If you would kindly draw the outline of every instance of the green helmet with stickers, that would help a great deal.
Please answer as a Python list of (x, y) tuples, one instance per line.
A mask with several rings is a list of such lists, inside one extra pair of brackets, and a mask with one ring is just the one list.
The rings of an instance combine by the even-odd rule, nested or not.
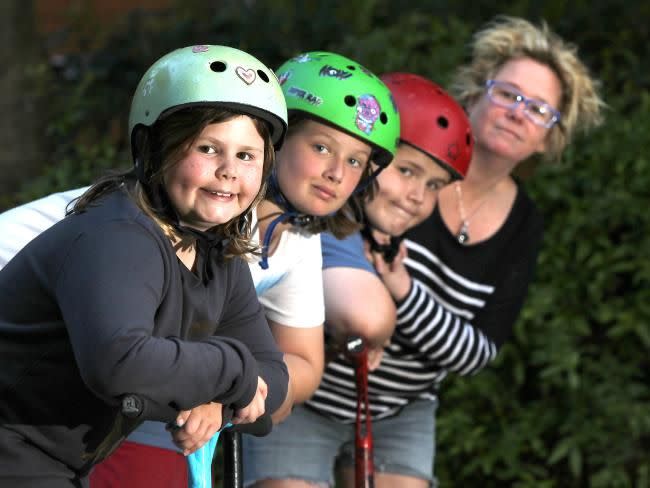
[(399, 137), (400, 127), (399, 114), (393, 101), (390, 91), (380, 79), (360, 64), (344, 56), (324, 51), (314, 51), (301, 54), (291, 59), (278, 68), (276, 72), (284, 93), (289, 113), (300, 112), (334, 126), (370, 144), (373, 149), (372, 160), (381, 167), (385, 167), (392, 159), (395, 153)]
[(216, 45), (196, 45), (175, 50), (163, 56), (148, 69), (140, 81), (133, 97), (129, 119), (129, 135), (134, 156), (136, 152), (135, 141), (137, 129), (142, 126), (150, 127), (158, 120), (179, 109), (194, 106), (219, 106), (262, 119), (270, 125), (271, 138), (276, 149), (280, 147), (287, 129), (287, 109), (282, 90), (273, 71), (251, 55), (235, 48)]

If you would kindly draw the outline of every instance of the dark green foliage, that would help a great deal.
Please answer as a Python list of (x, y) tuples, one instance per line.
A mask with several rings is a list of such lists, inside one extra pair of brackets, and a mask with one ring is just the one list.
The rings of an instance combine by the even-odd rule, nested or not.
[(546, 219), (545, 242), (534, 283), (511, 342), (502, 349), (496, 365), (471, 378), (451, 378), (442, 387), (437, 433), (436, 472), (444, 487), (650, 487), (650, 269), (650, 157), (647, 152), (650, 131), (649, 6), (646, 2), (583, 1), (566, 2), (486, 1), (359, 0), (355, 2), (239, 1), (221, 0), (216, 7), (192, 0), (165, 14), (136, 13), (98, 49), (70, 61), (78, 74), (67, 82), (63, 76), (39, 72), (51, 103), (49, 108), (51, 157), (44, 165), (42, 176), (0, 202), (5, 207), (57, 190), (89, 183), (96, 175), (113, 166), (131, 164), (125, 130), (130, 96), (140, 76), (155, 59), (173, 48), (196, 43), (229, 44), (254, 53), (273, 68), (300, 51), (319, 49), (336, 51), (356, 59), (376, 72), (400, 70), (417, 72), (445, 85), (456, 65), (464, 60), (472, 32), (497, 13), (520, 15), (536, 22), (544, 17), (558, 33), (580, 46), (580, 53), (602, 81), (605, 98), (609, 105), (605, 125), (593, 134), (577, 139), (559, 165), (541, 165), (527, 184)]

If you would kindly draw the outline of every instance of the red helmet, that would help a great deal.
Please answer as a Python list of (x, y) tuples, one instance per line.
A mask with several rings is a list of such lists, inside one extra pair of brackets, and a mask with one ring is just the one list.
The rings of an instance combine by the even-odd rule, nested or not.
[(469, 120), (463, 108), (438, 85), (418, 75), (407, 73), (388, 73), (381, 76), (382, 80), (390, 89), (400, 115), (401, 125), (400, 139), (429, 155), (451, 173), (453, 178), (463, 178), (466, 174), (472, 155), (473, 139)]

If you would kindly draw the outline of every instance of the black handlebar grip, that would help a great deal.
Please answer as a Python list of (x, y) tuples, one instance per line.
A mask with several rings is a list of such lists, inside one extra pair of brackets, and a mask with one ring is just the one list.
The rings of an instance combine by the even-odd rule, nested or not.
[(229, 428), (237, 432), (244, 434), (252, 435), (258, 437), (263, 437), (267, 435), (271, 432), (273, 426), (270, 414), (265, 413), (254, 422), (245, 424), (236, 424)]

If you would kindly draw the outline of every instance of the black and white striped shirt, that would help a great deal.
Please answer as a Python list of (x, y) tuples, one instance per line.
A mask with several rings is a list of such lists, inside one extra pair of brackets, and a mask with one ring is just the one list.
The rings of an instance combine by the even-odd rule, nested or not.
[[(368, 390), (372, 417), (376, 420), (397, 414), (408, 402), (420, 398), (435, 400), (439, 384), (449, 372), (465, 375), (476, 373), (494, 359), (498, 348), (509, 335), (523, 303), (532, 277), (542, 238), (542, 218), (521, 186), (512, 209), (502, 228), (488, 240), (471, 246), (461, 246), (446, 227), (437, 208), (430, 218), (406, 235), (408, 258), (404, 261), (412, 278), (410, 293), (397, 304), (397, 324), (380, 366), (369, 374)], [(354, 368), (346, 358), (340, 355), (327, 365), (320, 386), (306, 405), (314, 410), (343, 422), (353, 422), (356, 415), (356, 394)]]

